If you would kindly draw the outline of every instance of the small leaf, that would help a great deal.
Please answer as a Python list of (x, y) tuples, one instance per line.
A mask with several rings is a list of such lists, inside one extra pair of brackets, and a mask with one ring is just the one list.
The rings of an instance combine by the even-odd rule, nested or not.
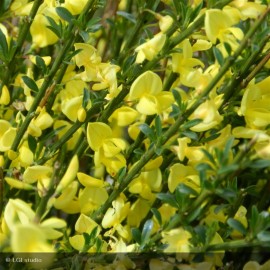
[(132, 228), (131, 231), (133, 239), (139, 244), (141, 244), (141, 233), (139, 229), (137, 228)]
[(258, 159), (259, 160), (252, 161), (251, 165), (249, 167), (254, 169), (258, 169), (265, 168), (270, 166), (270, 160), (266, 160)]
[(50, 25), (46, 27), (49, 29), (59, 38), (61, 38), (62, 34), (62, 30), (60, 25), (58, 25), (52, 17), (48, 16), (46, 16), (47, 19)]
[(37, 145), (37, 142), (35, 138), (29, 134), (28, 137), (28, 145), (30, 150), (34, 153), (35, 153)]
[(194, 132), (190, 131), (183, 131), (182, 134), (183, 135), (193, 140), (198, 141), (198, 134)]
[(226, 50), (229, 56), (230, 55), (231, 55), (232, 50), (230, 44), (226, 42), (223, 43)]
[(136, 20), (132, 14), (122, 11), (117, 11), (117, 15), (122, 17), (130, 21), (135, 24), (136, 22)]
[(175, 100), (179, 107), (181, 107), (182, 99), (180, 94), (179, 91), (178, 91), (175, 89), (173, 89), (172, 92)]
[(162, 226), (162, 217), (160, 213), (156, 208), (152, 208), (151, 211), (157, 220), (160, 226), (161, 224)]
[(2, 59), (3, 61), (7, 60), (8, 56), (8, 44), (5, 36), (2, 30), (1, 29), (0, 27), (0, 56), (3, 56), (0, 58), (4, 58)]
[(194, 119), (192, 120), (191, 120), (185, 123), (182, 127), (183, 130), (187, 129), (191, 129), (190, 128), (197, 125), (202, 122), (202, 119)]
[(221, 52), (218, 48), (214, 47), (213, 48), (214, 55), (220, 66), (222, 66), (224, 62), (224, 60), (223, 56)]
[(139, 126), (139, 127), (142, 133), (146, 135), (148, 138), (152, 139), (154, 138), (154, 134), (153, 130), (146, 124), (144, 123)]
[(177, 202), (175, 198), (172, 194), (164, 193), (159, 193), (155, 196), (158, 196), (156, 197), (162, 201), (162, 202), (167, 203), (172, 206), (176, 208), (178, 208), (178, 206)]
[(227, 224), (232, 228), (241, 233), (242, 235), (246, 235), (247, 231), (243, 224), (239, 221), (235, 219), (231, 218), (230, 217), (227, 221)]
[(262, 242), (266, 242), (270, 243), (270, 231), (263, 231), (259, 233), (258, 232), (257, 239), (260, 240)]
[(150, 237), (153, 226), (153, 221), (154, 220), (150, 219), (146, 221), (143, 227), (142, 233), (141, 237), (142, 241), (141, 245), (143, 245), (147, 243)]
[(72, 23), (73, 18), (74, 19), (73, 15), (69, 12), (69, 10), (63, 7), (56, 7), (56, 11), (59, 16), (60, 17), (64, 20), (70, 23)]
[(197, 191), (196, 191), (190, 187), (182, 183), (178, 185), (176, 190), (181, 194), (192, 195), (196, 196), (198, 195)]
[(217, 174), (226, 174), (234, 172), (234, 171), (238, 170), (239, 166), (238, 164), (232, 164), (222, 167), (220, 169), (219, 168), (217, 172), (219, 173)]
[(46, 65), (45, 62), (42, 57), (41, 57), (37, 55), (36, 58), (36, 64), (44, 73), (46, 69)]
[(39, 91), (38, 87), (33, 79), (27, 76), (22, 76), (22, 78), (27, 87), (28, 87), (32, 90), (37, 93)]

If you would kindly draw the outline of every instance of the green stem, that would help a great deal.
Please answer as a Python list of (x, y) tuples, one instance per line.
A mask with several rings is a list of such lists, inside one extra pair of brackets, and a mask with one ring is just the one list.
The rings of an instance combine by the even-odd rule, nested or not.
[(241, 248), (252, 247), (260, 247), (269, 246), (269, 243), (266, 242), (264, 243), (258, 240), (254, 240), (250, 241), (243, 239), (241, 240), (236, 240), (228, 242), (224, 242), (224, 243), (210, 245), (207, 247), (207, 251), (216, 251), (221, 250), (225, 251), (232, 250), (236, 250)]

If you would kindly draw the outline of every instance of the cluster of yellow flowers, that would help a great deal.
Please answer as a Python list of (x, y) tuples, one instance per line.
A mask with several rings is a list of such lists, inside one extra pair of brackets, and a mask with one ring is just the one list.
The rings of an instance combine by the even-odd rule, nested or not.
[[(155, 30), (130, 49), (133, 63), (138, 69), (133, 78), (127, 77), (121, 61), (104, 59), (111, 41), (102, 38), (102, 30), (87, 34), (87, 41), (75, 37), (70, 50), (74, 52), (69, 61), (63, 60), (67, 67), (60, 82), (38, 72), (41, 66), (45, 70), (51, 69), (66, 42), (65, 38), (60, 38), (52, 29), (51, 20), (65, 29), (75, 24), (75, 33), (80, 32), (80, 26), (64, 16), (78, 17), (89, 3), (99, 1), (45, 0), (39, 6), (30, 27), (30, 43), (25, 44), (23, 59), (19, 59), (22, 67), (7, 80), (1, 77), (0, 108), (0, 166), (4, 176), (1, 182), (3, 208), (0, 220), (0, 240), (2, 252), (54, 252), (60, 250), (86, 252), (135, 252), (141, 250), (140, 244), (134, 240), (134, 228), (142, 227), (146, 219), (150, 220), (150, 237), (160, 233), (160, 245), (164, 245), (163, 252), (180, 253), (178, 260), (192, 261), (193, 256), (186, 253), (201, 249), (194, 244), (192, 233), (185, 222), (168, 230), (163, 230), (179, 210), (177, 206), (161, 200), (158, 205), (159, 194), (165, 191), (168, 196), (177, 193), (181, 184), (193, 191), (187, 198), (196, 200), (204, 189), (198, 165), (206, 162), (205, 152), (215, 157), (219, 151), (223, 151), (229, 138), (234, 138), (234, 146), (247, 139), (254, 139), (254, 158), (270, 160), (270, 76), (266, 75), (260, 80), (251, 79), (240, 92), (231, 112), (227, 112), (225, 94), (219, 89), (237, 72), (230, 67), (211, 89), (207, 90), (225, 64), (220, 59), (230, 58), (238, 49), (245, 35), (243, 22), (256, 20), (269, 9), (264, 1), (233, 0), (221, 8), (203, 8), (203, 1), (186, 1), (192, 9), (201, 8), (199, 14), (187, 26), (192, 28), (199, 16), (205, 16), (201, 29), (189, 34), (163, 55), (164, 49), (184, 31), (170, 14), (151, 13), (146, 9), (142, 12), (154, 14)], [(216, 203), (205, 209), (209, 202), (205, 200), (196, 210), (206, 210), (199, 223), (208, 227), (217, 226), (208, 246), (223, 244), (224, 228), (231, 217), (248, 230), (247, 208), (242, 201), (230, 215)], [(121, 180), (143, 162), (143, 152), (151, 151), (163, 138), (163, 134), (153, 135), (158, 129), (158, 123), (152, 120), (157, 116), (163, 133), (178, 123), (173, 110), (181, 103), (184, 108), (178, 111), (178, 117), (191, 109), (186, 122), (195, 124), (185, 129), (181, 127), (171, 136), (162, 142), (162, 154), (152, 155), (137, 172), (123, 189)], [(37, 1), (13, 0), (8, 12), (18, 20), (28, 17)], [(223, 264), (224, 251), (211, 256), (205, 256), (206, 263), (181, 264), (180, 269), (212, 269)], [(0, 22), (1, 42), (5, 39), (9, 49), (18, 34), (17, 22)], [(175, 263), (151, 259), (149, 269), (174, 269)], [(111, 269), (134, 269), (133, 263), (125, 258), (115, 261)], [(37, 94), (48, 79), (52, 81), (41, 101), (36, 104)], [(141, 141), (140, 150), (127, 154), (142, 132), (148, 136)], [(234, 228), (226, 236), (229, 240), (244, 239), (244, 234)], [(269, 262), (262, 266), (255, 262), (249, 262), (243, 269), (267, 269)], [(242, 119), (241, 124), (231, 124), (226, 118), (230, 113)], [(105, 120), (101, 114), (111, 110), (110, 105), (122, 95), (124, 96), (115, 106)], [(121, 0), (119, 14), (128, 8), (128, 1)], [(112, 202), (97, 219), (96, 214), (108, 201)], [(89, 114), (100, 98), (102, 102), (95, 114)], [(156, 60), (160, 66), (149, 69), (144, 67)], [(161, 1), (168, 9), (174, 6), (174, 1)], [(201, 56), (210, 56), (215, 53), (215, 61), (209, 62)], [(63, 140), (62, 145), (53, 153), (54, 144)], [(270, 44), (267, 40), (262, 52), (269, 52)], [(94, 232), (94, 241), (90, 243), (86, 236)], [(233, 160), (235, 153), (229, 149), (229, 161)], [(265, 61), (265, 67), (269, 75), (270, 62)], [(171, 85), (167, 83), (172, 73), (175, 77)], [(261, 189), (265, 183), (263, 179), (255, 188)], [(74, 217), (70, 225), (66, 220), (68, 216)], [(210, 171), (207, 176), (211, 180), (215, 175)], [(118, 197), (110, 196), (119, 190)], [(0, 64), (5, 65), (5, 61), (0, 57)], [(26, 124), (25, 133), (19, 133)], [(168, 34), (174, 26), (174, 34)], [(124, 43), (119, 51), (126, 49)], [(4, 51), (1, 44), (0, 56)], [(156, 215), (150, 215), (154, 208)]]

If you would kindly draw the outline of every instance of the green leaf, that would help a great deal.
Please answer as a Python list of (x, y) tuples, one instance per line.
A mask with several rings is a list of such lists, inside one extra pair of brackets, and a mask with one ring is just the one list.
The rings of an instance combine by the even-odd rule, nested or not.
[(216, 165), (216, 162), (212, 154), (211, 154), (205, 149), (202, 148), (200, 149), (208, 159), (213, 165)]
[(140, 245), (141, 243), (141, 233), (139, 229), (137, 228), (132, 228), (131, 231), (133, 239)]
[(74, 19), (73, 15), (69, 12), (69, 10), (63, 7), (56, 7), (56, 11), (59, 16), (60, 17), (64, 20), (70, 23), (72, 23), (73, 18)]
[(185, 123), (182, 127), (183, 130), (187, 129), (191, 129), (190, 128), (197, 125), (202, 122), (202, 119), (194, 119), (192, 120), (191, 120)]
[(198, 195), (197, 191), (196, 191), (190, 187), (186, 185), (183, 183), (182, 183), (178, 185), (176, 191), (177, 191), (181, 194), (189, 195), (193, 195), (198, 196)]
[(221, 52), (218, 48), (214, 47), (213, 46), (213, 51), (214, 55), (220, 66), (222, 66), (224, 62), (224, 60), (223, 56)]
[(179, 107), (181, 107), (182, 99), (180, 94), (178, 90), (174, 89), (172, 91), (174, 98), (174, 99)]
[(28, 87), (32, 90), (37, 93), (39, 91), (38, 87), (33, 79), (27, 76), (22, 76), (22, 78), (27, 87)]
[(154, 134), (153, 130), (146, 124), (144, 123), (139, 126), (139, 127), (142, 133), (144, 134), (149, 138), (153, 140), (154, 138)]
[(231, 55), (232, 50), (230, 44), (226, 42), (223, 43), (226, 50), (229, 56), (230, 55)]
[(126, 19), (135, 24), (136, 23), (136, 19), (135, 18), (132, 14), (122, 11), (117, 11), (117, 15), (122, 17)]
[(59, 38), (61, 38), (62, 34), (62, 29), (61, 25), (58, 25), (52, 17), (48, 16), (46, 16), (47, 19), (50, 25), (46, 27), (49, 29)]
[(151, 211), (157, 220), (160, 226), (161, 224), (162, 226), (162, 217), (160, 213), (156, 208), (152, 208)]
[(255, 169), (259, 169), (266, 168), (270, 166), (270, 160), (269, 160), (257, 159), (259, 160), (252, 161), (251, 165), (248, 167)]
[(39, 67), (44, 73), (46, 70), (46, 66), (45, 62), (42, 57), (41, 58), (38, 54), (36, 57), (36, 63), (37, 67)]
[(8, 58), (8, 44), (5, 36), (0, 27), (0, 58), (4, 61), (6, 61)]
[(227, 224), (232, 228), (239, 232), (243, 235), (246, 235), (247, 233), (247, 231), (243, 224), (239, 221), (233, 218), (229, 218), (227, 221)]
[(83, 108), (86, 108), (90, 100), (90, 91), (86, 88), (84, 88), (83, 93), (83, 100), (82, 104)]
[(259, 233), (258, 232), (257, 238), (259, 241), (264, 242), (269, 242), (270, 244), (270, 231), (263, 231)]
[(183, 135), (195, 141), (198, 141), (199, 138), (197, 133), (187, 130), (188, 131), (183, 131), (182, 134)]
[(178, 204), (174, 196), (174, 195), (166, 193), (159, 193), (155, 196), (158, 196), (156, 197), (162, 201), (162, 202), (167, 203), (172, 206), (178, 208)]
[(239, 165), (237, 164), (231, 164), (220, 168), (217, 172), (219, 173), (217, 174), (228, 174), (234, 172), (239, 169)]
[(150, 219), (146, 221), (143, 227), (141, 238), (141, 244), (142, 246), (146, 244), (148, 241), (150, 237), (152, 231), (153, 225), (153, 221), (154, 220)]
[(37, 142), (35, 138), (29, 134), (28, 135), (28, 144), (29, 148), (33, 154), (34, 153), (35, 153), (37, 145)]

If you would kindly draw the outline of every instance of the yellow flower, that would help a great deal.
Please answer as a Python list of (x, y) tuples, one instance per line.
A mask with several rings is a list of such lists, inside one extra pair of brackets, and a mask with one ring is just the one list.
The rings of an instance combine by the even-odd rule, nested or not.
[(193, 87), (194, 85), (194, 81), (193, 76), (190, 75), (195, 71), (198, 77), (198, 73), (194, 67), (199, 66), (203, 67), (204, 66), (203, 62), (198, 59), (192, 57), (193, 53), (193, 50), (189, 40), (185, 39), (181, 44), (179, 44), (177, 48), (182, 50), (182, 52), (180, 53), (173, 53), (172, 56), (172, 68), (173, 72), (181, 74), (180, 75), (180, 82), (185, 85), (188, 86)]
[(94, 159), (95, 165), (99, 167), (102, 163), (106, 168), (109, 173), (114, 176), (118, 171), (126, 165), (126, 161), (124, 157), (121, 153), (126, 147), (126, 142), (122, 139), (113, 137), (113, 133), (110, 127), (104, 123), (100, 122), (93, 123), (88, 123), (87, 128), (87, 140), (89, 145), (95, 152)]
[(0, 119), (0, 127), (1, 125), (0, 134), (0, 151), (3, 152), (8, 151), (11, 147), (14, 140), (16, 136), (17, 132), (16, 128), (13, 128), (9, 122), (5, 120)]
[(104, 181), (93, 177), (83, 173), (79, 172), (77, 173), (77, 177), (79, 181), (83, 186), (88, 187), (103, 187), (107, 185), (109, 183), (104, 182)]
[(139, 195), (143, 198), (151, 201), (155, 197), (152, 191), (159, 192), (161, 188), (162, 181), (162, 177), (160, 169), (154, 169), (156, 170), (146, 171), (148, 172), (143, 172), (129, 184), (129, 192), (136, 194), (141, 194)]
[(78, 67), (84, 66), (85, 71), (77, 75), (78, 76), (84, 81), (88, 82), (89, 81), (96, 81), (97, 79), (97, 67), (101, 62), (101, 58), (98, 54), (97, 50), (92, 46), (88, 44), (80, 43), (76, 43), (74, 46), (76, 51), (77, 50), (81, 50), (80, 51), (79, 53), (75, 55), (75, 62)]
[(127, 218), (127, 223), (129, 226), (138, 228), (139, 227), (141, 222), (146, 216), (150, 210), (152, 203), (151, 201), (143, 199), (144, 198), (138, 198), (132, 205), (129, 210), (129, 212)]
[(42, 222), (41, 221), (40, 227), (45, 234), (46, 235), (46, 239), (52, 240), (57, 239), (63, 236), (63, 233), (57, 230), (60, 229), (65, 229), (67, 224), (66, 223), (64, 220), (54, 217), (50, 217), (52, 218), (47, 219)]
[(23, 181), (26, 183), (31, 184), (44, 179), (45, 178), (50, 178), (51, 175), (53, 171), (53, 168), (48, 166), (35, 165), (35, 166), (28, 167), (25, 171), (23, 175)]
[(207, 224), (207, 225), (212, 226), (213, 223), (219, 221), (217, 222), (225, 223), (227, 218), (227, 216), (225, 215), (223, 210), (218, 211), (218, 212), (216, 211), (217, 205), (211, 205), (209, 209), (205, 219), (204, 219), (201, 221)]
[(168, 15), (163, 16), (159, 14), (156, 15), (158, 16), (156, 16), (159, 21), (159, 26), (162, 33), (165, 33), (172, 25), (174, 21), (172, 17)]
[(11, 236), (11, 247), (13, 252), (22, 253), (40, 253), (44, 252), (49, 253), (54, 251), (52, 245), (51, 245), (47, 242), (47, 238), (45, 232), (40, 228), (36, 225), (32, 224), (28, 223), (30, 224), (22, 224), (15, 226)]
[(10, 9), (12, 11), (16, 14), (14, 15), (26, 16), (30, 14), (31, 9), (33, 5), (33, 2), (29, 2), (28, 4), (28, 0), (16, 0), (12, 2)]
[(129, 101), (134, 101), (139, 99), (137, 106), (136, 104), (136, 108), (141, 114), (148, 115), (159, 114), (170, 107), (174, 101), (172, 93), (162, 91), (162, 82), (159, 76), (151, 71), (147, 71), (142, 74), (135, 80), (131, 86), (129, 97)]
[[(218, 39), (221, 43), (222, 43), (226, 42), (230, 44), (233, 50), (238, 46), (235, 44), (235, 40), (241, 40), (243, 37), (243, 33), (241, 29), (237, 27), (231, 27), (236, 24), (235, 18), (225, 11), (217, 9), (211, 9), (206, 11), (205, 16), (205, 28), (206, 34), (208, 38), (212, 43), (216, 43)], [(232, 37), (233, 39), (230, 38)]]
[(64, 4), (62, 6), (69, 10), (72, 15), (76, 15), (81, 13), (87, 2), (87, 0), (74, 1), (72, 0), (65, 0)]
[[(46, 16), (49, 16), (53, 18), (56, 22), (60, 20), (57, 16), (54, 8), (47, 7), (42, 10), (44, 12), (42, 13), (38, 13), (35, 17), (32, 24), (31, 23), (30, 31), (32, 38), (32, 46), (34, 47), (38, 47), (42, 48), (53, 44), (57, 42), (58, 38), (55, 33), (54, 33), (46, 26), (49, 26), (49, 23), (46, 17)], [(46, 15), (42, 15), (45, 14), (47, 15), (45, 16)]]
[(191, 120), (196, 119), (200, 119), (203, 121), (198, 124), (192, 127), (191, 130), (197, 132), (207, 131), (207, 130), (211, 129), (219, 124), (220, 124), (224, 117), (220, 115), (218, 111), (218, 107), (214, 100), (207, 100), (199, 106), (192, 114), (189, 118)]
[(71, 160), (66, 171), (64, 175), (61, 179), (58, 185), (57, 186), (55, 193), (57, 194), (59, 193), (69, 185), (76, 177), (79, 167), (79, 163), (78, 156), (76, 155), (74, 155)]
[(179, 163), (173, 165), (170, 169), (170, 173), (168, 179), (168, 184), (169, 190), (172, 194), (174, 192), (177, 186), (181, 183), (182, 183), (190, 187), (196, 191), (199, 192), (200, 188), (200, 184), (199, 177), (193, 177), (198, 175), (196, 171), (193, 167), (184, 165)]
[(179, 253), (186, 253), (190, 251), (191, 244), (190, 244), (189, 240), (192, 236), (190, 233), (182, 228), (179, 228), (168, 231), (166, 231), (162, 232), (162, 240), (161, 240), (163, 244), (168, 244), (168, 248), (167, 246), (164, 250), (164, 252)]
[[(85, 240), (82, 234), (85, 233), (90, 234), (97, 226), (98, 228), (97, 235), (99, 234), (101, 229), (99, 225), (89, 217), (83, 214), (81, 214), (75, 224), (75, 229), (78, 234), (73, 236), (69, 237), (69, 241), (73, 248), (77, 250), (82, 251), (84, 247), (85, 243)], [(89, 249), (88, 252), (94, 251), (93, 247)]]
[(46, 112), (46, 108), (44, 107), (43, 107), (36, 118), (32, 120), (29, 126), (28, 131), (29, 134), (35, 137), (39, 137), (42, 135), (42, 131), (52, 126), (54, 121), (52, 117), (49, 113)]
[(263, 129), (270, 124), (270, 89), (269, 91), (270, 75), (268, 77), (256, 84), (251, 82), (244, 93), (241, 104), (240, 114), (244, 116), (248, 127), (255, 129)]
[(112, 98), (116, 96), (121, 91), (118, 89), (117, 80), (117, 73), (120, 69), (120, 67), (116, 65), (113, 65), (109, 63), (101, 63), (95, 68), (97, 68), (96, 73), (97, 78), (96, 76), (95, 84), (91, 88), (95, 91), (103, 90), (107, 88), (108, 88), (109, 93), (109, 97)]
[(137, 52), (136, 63), (141, 63), (146, 59), (150, 61), (151, 60), (156, 56), (163, 47), (163, 46), (165, 43), (166, 39), (166, 35), (162, 33), (158, 33), (151, 39), (142, 44), (135, 49), (135, 52)]
[(105, 188), (101, 187), (85, 187), (79, 194), (79, 203), (81, 211), (81, 213), (88, 214), (94, 211), (100, 207), (102, 205), (103, 205), (108, 198), (108, 194)]
[(109, 120), (111, 122), (114, 120), (116, 120), (118, 126), (127, 126), (133, 123), (139, 115), (139, 114), (137, 111), (130, 107), (126, 106), (122, 106), (114, 111), (110, 117)]
[(51, 204), (52, 205), (57, 209), (59, 209), (65, 212), (65, 213), (72, 214), (79, 213), (80, 211), (80, 207), (78, 199), (76, 196), (79, 184), (77, 184), (79, 183), (74, 181), (65, 188), (59, 197), (55, 198), (51, 198), (48, 204), (50, 208)]
[(102, 220), (102, 227), (104, 228), (108, 228), (115, 227), (121, 223), (127, 216), (129, 212), (130, 206), (130, 202), (125, 203), (124, 198), (121, 196), (112, 202), (112, 204), (113, 208), (109, 208), (106, 212)]
[(250, 2), (247, 0), (235, 0), (231, 2), (230, 5), (236, 8), (240, 11), (242, 20), (245, 20), (249, 18), (253, 19), (257, 19), (258, 16), (266, 9), (266, 5), (262, 5), (261, 3), (254, 1), (256, 2)]

